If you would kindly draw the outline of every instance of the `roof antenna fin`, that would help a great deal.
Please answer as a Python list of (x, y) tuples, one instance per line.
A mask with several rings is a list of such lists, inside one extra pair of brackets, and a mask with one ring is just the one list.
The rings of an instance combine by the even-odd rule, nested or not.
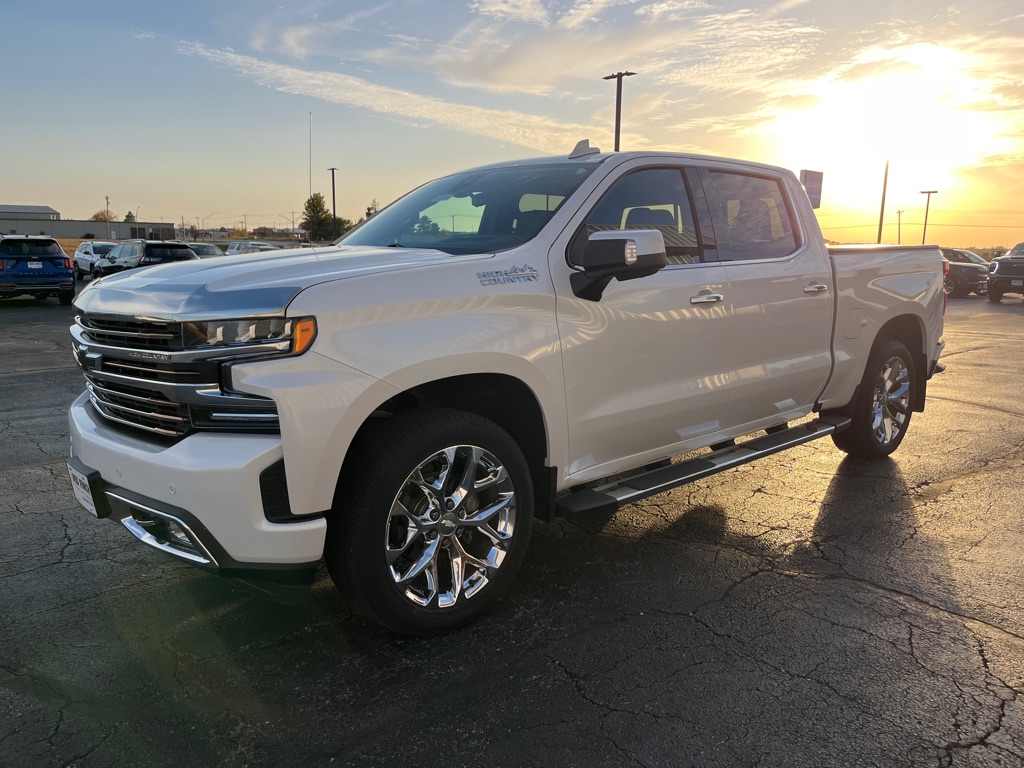
[(568, 159), (576, 159), (594, 154), (598, 154), (602, 151), (599, 148), (590, 146), (589, 139), (584, 139), (578, 142), (568, 157)]

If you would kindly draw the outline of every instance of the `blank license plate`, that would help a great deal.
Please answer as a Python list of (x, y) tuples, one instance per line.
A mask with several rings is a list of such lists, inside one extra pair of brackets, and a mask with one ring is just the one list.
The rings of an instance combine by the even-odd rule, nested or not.
[(1024, 280), (1012, 280), (1011, 282), (1011, 286), (1016, 287), (1018, 287), (1024, 285)]
[(72, 487), (76, 499), (81, 505), (95, 516), (99, 517), (88, 479), (85, 475), (78, 471), (68, 463), (68, 469)]
[(27, 262), (27, 266), (30, 268), (37, 269), (42, 269), (43, 265), (41, 262)]

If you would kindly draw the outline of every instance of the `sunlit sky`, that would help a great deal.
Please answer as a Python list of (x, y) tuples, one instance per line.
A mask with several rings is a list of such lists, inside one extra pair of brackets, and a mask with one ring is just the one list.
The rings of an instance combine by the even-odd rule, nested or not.
[(50, 205), (65, 218), (87, 218), (107, 204), (119, 219), (130, 209), (143, 221), (178, 221), (213, 226), (292, 226), (312, 189), (331, 203), (331, 166), (336, 166), (337, 215), (357, 220), (373, 198), (383, 205), (425, 180), (466, 167), (515, 158), (567, 153), (581, 137), (606, 150), (613, 149), (614, 85), (601, 77), (627, 68), (639, 74), (624, 80), (622, 150), (657, 149), (739, 157), (825, 173), (820, 218), (826, 237), (840, 242), (875, 241), (886, 159), (890, 167), (883, 242), (921, 242), (926, 190), (935, 190), (928, 219), (928, 241), (953, 246), (1006, 246), (1024, 240), (1024, 5), (1018, 0), (981, 0), (946, 6), (927, 0), (751, 0), (397, 0), (378, 2), (227, 0), (128, 2), (121, 0), (5, 0), (1, 52), (0, 204)]

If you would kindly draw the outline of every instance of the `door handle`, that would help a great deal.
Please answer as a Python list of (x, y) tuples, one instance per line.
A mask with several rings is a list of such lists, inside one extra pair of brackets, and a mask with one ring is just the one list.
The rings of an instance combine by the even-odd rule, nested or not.
[(807, 294), (816, 294), (821, 293), (827, 291), (828, 287), (827, 285), (818, 283), (820, 284), (812, 284), (808, 285), (803, 288), (803, 292)]
[(724, 300), (724, 296), (722, 294), (714, 293), (702, 293), (695, 296), (691, 296), (689, 300), (691, 304), (710, 304), (720, 302)]

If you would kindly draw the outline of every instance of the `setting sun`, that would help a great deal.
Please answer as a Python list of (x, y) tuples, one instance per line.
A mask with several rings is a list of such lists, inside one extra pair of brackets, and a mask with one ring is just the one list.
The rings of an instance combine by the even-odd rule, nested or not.
[(980, 60), (968, 52), (927, 44), (917, 44), (891, 50), (870, 49), (854, 61), (809, 84), (797, 97), (805, 105), (780, 114), (771, 122), (771, 134), (783, 163), (790, 167), (824, 170), (825, 178), (821, 215), (823, 228), (860, 229), (860, 225), (877, 226), (877, 215), (886, 160), (890, 162), (886, 220), (895, 241), (895, 209), (909, 209), (919, 221), (924, 202), (920, 190), (940, 190), (944, 209), (959, 208), (967, 190), (957, 188), (957, 170), (982, 166), (987, 158), (1011, 151), (1008, 126), (997, 108), (998, 100), (991, 83), (976, 76)]

